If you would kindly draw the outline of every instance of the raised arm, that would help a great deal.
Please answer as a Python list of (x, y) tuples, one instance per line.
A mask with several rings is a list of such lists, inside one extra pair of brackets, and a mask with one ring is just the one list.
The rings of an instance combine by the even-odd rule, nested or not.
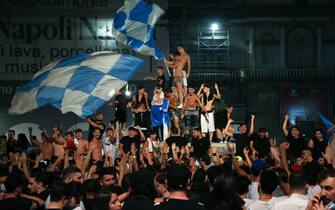
[(333, 132), (334, 128), (335, 130), (335, 123), (331, 128), (327, 129), (327, 133), (331, 134), (332, 136)]
[(281, 162), (281, 166), (288, 174), (289, 176), (290, 174), (290, 172), (288, 164), (286, 155), (286, 151), (289, 147), (289, 144), (286, 142), (282, 143), (280, 146), (280, 150), (281, 154), (280, 156)]
[(91, 118), (87, 118), (86, 120), (91, 126), (96, 127), (102, 130), (104, 129), (104, 126), (102, 125), (100, 125), (94, 122), (94, 120), (93, 122)]
[(145, 134), (144, 134), (139, 126), (136, 127), (136, 128), (138, 131), (140, 135), (141, 140), (142, 142), (146, 140)]
[(204, 84), (201, 84), (201, 85), (197, 93), (197, 96), (200, 97), (201, 95), (202, 90), (204, 86)]
[(254, 127), (255, 129), (254, 124), (255, 115), (252, 114), (251, 117), (251, 122), (249, 132), (249, 136), (251, 136), (254, 132)]
[(229, 129), (229, 127), (233, 121), (232, 119), (228, 119), (228, 121), (224, 131), (226, 136), (233, 137), (233, 133), (232, 133), (228, 131)]
[(282, 130), (285, 137), (288, 136), (287, 124), (288, 122), (289, 116), (287, 113), (284, 117), (283, 125), (282, 126)]
[(214, 94), (214, 98), (216, 99), (220, 99), (221, 97), (221, 96), (217, 83), (215, 83), (214, 88), (215, 86), (216, 94)]

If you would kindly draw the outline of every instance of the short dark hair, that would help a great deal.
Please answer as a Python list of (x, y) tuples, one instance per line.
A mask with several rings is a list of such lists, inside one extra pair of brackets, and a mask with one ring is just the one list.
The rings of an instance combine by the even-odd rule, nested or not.
[(198, 126), (197, 128), (192, 129), (195, 131), (201, 132), (201, 130)]
[(322, 128), (318, 128), (314, 131), (316, 132), (314, 133), (319, 132), (323, 135), (324, 135), (324, 132)]
[(83, 133), (83, 130), (79, 128), (75, 130), (75, 133), (79, 133), (79, 132)]
[(93, 132), (97, 130), (101, 133), (101, 130), (99, 128), (95, 127), (92, 129), (92, 133)]
[(22, 188), (24, 185), (24, 181), (25, 183), (24, 177), (16, 173), (11, 173), (6, 179), (4, 185), (7, 193), (13, 193), (18, 188)]
[(258, 132), (260, 133), (263, 132), (267, 132), (267, 129), (265, 128), (259, 128)]
[(241, 127), (245, 125), (246, 126), (247, 126), (249, 125), (245, 122), (241, 123), (240, 123), (239, 127)]
[(100, 172), (100, 176), (101, 178), (105, 175), (113, 175), (116, 179), (117, 174), (117, 170), (113, 167), (105, 167), (103, 168), (102, 168)]
[(15, 131), (12, 129), (8, 129), (7, 132), (12, 132), (15, 136)]
[(106, 132), (110, 131), (114, 131), (113, 128), (109, 127), (106, 129)]
[(53, 202), (58, 202), (60, 201), (65, 197), (66, 193), (64, 184), (60, 182), (55, 182), (52, 187), (52, 189), (50, 193), (50, 201)]
[(277, 187), (279, 183), (279, 179), (275, 172), (272, 170), (265, 170), (261, 172), (260, 177), (260, 187), (263, 193), (270, 194), (272, 194), (275, 190)]
[(319, 182), (320, 182), (328, 178), (335, 178), (335, 169), (333, 168), (326, 168), (328, 169), (321, 170), (320, 174), (319, 175)]
[(73, 132), (69, 131), (65, 133), (65, 137), (67, 135), (71, 135), (69, 136), (73, 137)]
[(300, 131), (300, 127), (296, 125), (295, 125), (293, 126), (292, 126), (290, 130), (294, 129), (298, 129), (296, 130)]
[(168, 170), (167, 174), (167, 178), (168, 188), (170, 192), (179, 191), (184, 191), (187, 189), (187, 185), (189, 180), (191, 176), (191, 172), (185, 167), (180, 165), (172, 165)]
[(203, 161), (206, 165), (210, 165), (211, 161), (211, 160), (208, 154), (203, 154), (205, 155), (201, 156), (200, 161)]
[(139, 131), (134, 127), (130, 127), (129, 126), (128, 131)]
[(141, 85), (142, 86), (138, 86), (138, 90), (144, 89), (145, 87)]
[(291, 189), (294, 190), (300, 190), (305, 189), (305, 187), (307, 183), (307, 179), (305, 175), (301, 173), (292, 173), (289, 178), (289, 184)]
[(37, 173), (33, 175), (31, 175), (31, 178), (34, 178), (36, 183), (40, 183), (45, 187), (47, 187), (49, 182), (49, 178), (45, 172), (40, 172), (38, 173)]
[(163, 66), (157, 66), (157, 70), (158, 69), (164, 70)]
[(234, 106), (231, 104), (227, 104), (227, 108), (230, 108)]
[(78, 173), (79, 171), (81, 174), (81, 170), (78, 168), (74, 166), (71, 166), (63, 170), (62, 176), (63, 180), (69, 176), (74, 173)]
[(237, 193), (240, 195), (247, 193), (248, 193), (249, 189), (249, 184), (250, 186), (251, 182), (246, 176), (238, 176), (236, 180), (237, 189)]
[(98, 180), (94, 179), (87, 179), (89, 180), (85, 180), (83, 184), (83, 189), (85, 193), (93, 193), (97, 194), (100, 191), (101, 185), (100, 185)]

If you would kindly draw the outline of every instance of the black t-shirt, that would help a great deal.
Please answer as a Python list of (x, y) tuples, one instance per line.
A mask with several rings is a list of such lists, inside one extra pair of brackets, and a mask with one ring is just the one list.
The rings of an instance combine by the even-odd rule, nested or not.
[[(99, 129), (100, 131), (100, 136), (99, 138), (100, 140), (105, 130), (105, 124), (104, 126), (103, 122), (95, 120), (97, 119), (90, 118), (93, 122), (99, 125), (102, 125), (103, 127), (103, 129)], [(93, 138), (93, 131), (95, 127), (90, 124), (89, 125), (88, 139), (90, 142)]]
[(130, 152), (132, 143), (135, 143), (137, 149), (140, 149), (140, 143), (141, 145), (140, 137), (141, 136), (137, 135), (134, 137), (125, 136), (121, 139), (120, 143), (123, 145), (123, 149), (125, 153)]
[(194, 202), (196, 201), (188, 200), (170, 199), (167, 200), (167, 201), (160, 204), (156, 206), (155, 207), (156, 210), (180, 210), (178, 209), (187, 210), (206, 210), (206, 208), (200, 203)]
[(288, 135), (286, 138), (286, 139), (289, 144), (289, 149), (288, 147), (287, 152), (288, 158), (292, 158), (301, 157), (303, 149), (305, 149), (306, 145), (306, 144), (305, 140), (301, 137), (297, 138), (292, 137), (294, 136)]
[(26, 199), (20, 198), (5, 198), (7, 199), (0, 200), (0, 209), (3, 210), (30, 210), (30, 208), (32, 204), (32, 202)]
[(236, 149), (236, 155), (238, 156), (242, 156), (240, 157), (244, 158), (243, 150), (245, 147), (249, 148), (249, 143), (250, 145), (248, 133), (244, 133), (242, 134), (233, 134), (233, 138), (235, 139)]
[(88, 199), (84, 198), (83, 201), (83, 205), (84, 203), (85, 210), (92, 210), (93, 209), (93, 205), (94, 199)]
[(157, 80), (157, 85), (159, 85), (164, 88), (166, 77), (165, 79), (165, 75), (160, 75), (162, 76), (158, 76), (156, 82)]
[(153, 210), (154, 208), (154, 204), (153, 200), (148, 197), (139, 195), (134, 195), (127, 199), (122, 207), (122, 210)]
[(314, 146), (313, 151), (312, 149), (313, 158), (316, 159), (322, 156), (322, 153), (325, 153), (326, 148), (328, 145), (328, 144), (327, 140), (323, 139), (324, 140), (318, 140), (314, 138), (313, 140)]
[(255, 134), (250, 141), (253, 141), (253, 146), (258, 152), (258, 154), (259, 158), (263, 158), (269, 154), (270, 153), (270, 149), (271, 145), (268, 138), (266, 137), (262, 139), (260, 137), (258, 134)]
[(171, 136), (167, 138), (166, 141), (166, 142), (171, 149), (172, 144), (175, 143), (177, 147), (178, 146), (180, 149), (183, 145), (184, 147), (186, 146), (188, 142), (186, 138), (181, 136)]
[(207, 154), (207, 152), (210, 147), (210, 142), (208, 138), (204, 138), (200, 139), (192, 139), (191, 144), (192, 147), (193, 145), (193, 151), (196, 158), (199, 158), (205, 154)]

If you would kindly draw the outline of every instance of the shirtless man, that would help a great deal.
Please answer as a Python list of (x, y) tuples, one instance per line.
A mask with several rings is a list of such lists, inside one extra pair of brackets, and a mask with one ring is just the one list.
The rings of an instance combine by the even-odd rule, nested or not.
[(148, 95), (145, 91), (145, 88), (143, 87), (139, 87), (138, 94), (134, 96), (131, 103), (131, 107), (134, 115), (134, 126), (139, 126), (143, 128), (148, 128), (148, 120), (149, 122), (148, 113), (146, 112), (150, 111), (150, 108), (148, 102)]
[(90, 141), (89, 146), (89, 150), (92, 150), (92, 157), (91, 155), (92, 160), (97, 161), (101, 161), (102, 159), (102, 141), (100, 139), (100, 129), (98, 128), (94, 128), (93, 133), (93, 139)]
[(75, 132), (75, 143), (77, 148), (76, 153), (76, 157), (79, 158), (80, 158), (81, 155), (87, 155), (89, 146), (89, 144), (88, 140), (82, 138), (83, 134), (83, 131), (81, 129), (77, 129)]
[[(41, 142), (37, 140), (32, 140), (32, 144), (36, 145), (38, 146), (40, 150), (42, 155), (41, 160), (51, 160), (52, 157), (54, 153), (54, 150), (53, 145), (48, 137), (46, 133), (46, 132), (45, 128), (44, 130), (41, 134), (41, 136), (42, 142)], [(30, 126), (29, 131), (31, 133), (32, 133), (32, 129)]]
[(170, 68), (174, 68), (175, 69), (174, 74), (174, 82), (177, 89), (177, 93), (179, 102), (179, 104), (177, 108), (182, 108), (183, 102), (183, 90), (182, 86), (183, 82), (183, 70), (186, 64), (187, 66), (186, 80), (187, 79), (188, 79), (190, 75), (191, 66), (191, 62), (190, 57), (182, 46), (178, 46), (177, 49), (180, 55), (176, 57), (175, 61), (170, 61), (164, 60), (165, 64)]
[(181, 113), (181, 117), (182, 119), (185, 115), (185, 134), (190, 135), (193, 133), (193, 129), (199, 126), (198, 124), (199, 118), (197, 107), (199, 107), (203, 108), (200, 101), (199, 97), (194, 93), (195, 91), (191, 86), (188, 90), (188, 94), (185, 98), (185, 100)]
[(166, 94), (166, 96), (169, 101), (169, 113), (170, 121), (173, 122), (174, 126), (175, 127), (179, 128), (179, 118), (177, 108), (177, 99), (176, 95), (173, 94), (172, 90), (169, 90)]
[(202, 106), (204, 107), (204, 109), (201, 114), (201, 129), (204, 137), (208, 132), (209, 134), (209, 140), (212, 141), (213, 137), (213, 133), (215, 130), (213, 107), (214, 98), (215, 99), (220, 99), (221, 97), (217, 84), (215, 82), (215, 86), (216, 94), (212, 94), (210, 91), (210, 87), (206, 85), (202, 84), (197, 94), (200, 97)]

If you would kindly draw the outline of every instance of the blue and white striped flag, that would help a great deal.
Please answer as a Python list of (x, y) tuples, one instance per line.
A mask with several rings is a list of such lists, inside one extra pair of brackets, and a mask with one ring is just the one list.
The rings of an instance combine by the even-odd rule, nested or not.
[(12, 114), (22, 114), (42, 106), (49, 104), (59, 109), (63, 113), (72, 112), (81, 117), (85, 118), (93, 114), (113, 97), (114, 93), (124, 86), (126, 83), (144, 64), (143, 60), (129, 55), (124, 55), (108, 52), (98, 52), (91, 54), (81, 54), (73, 57), (61, 59), (49, 64), (43, 68), (34, 75), (32, 80), (16, 93), (12, 101), (12, 105), (8, 112)]
[(119, 9), (116, 14), (114, 18), (113, 23), (112, 33), (115, 39), (120, 42), (128, 46), (138, 52), (145, 55), (151, 55), (155, 57), (155, 59), (162, 60), (163, 56), (159, 49), (155, 48), (154, 37), (154, 33), (155, 29), (154, 27), (160, 16), (164, 14), (164, 11), (160, 7), (155, 4), (148, 3), (143, 0), (125, 0), (124, 6)]

